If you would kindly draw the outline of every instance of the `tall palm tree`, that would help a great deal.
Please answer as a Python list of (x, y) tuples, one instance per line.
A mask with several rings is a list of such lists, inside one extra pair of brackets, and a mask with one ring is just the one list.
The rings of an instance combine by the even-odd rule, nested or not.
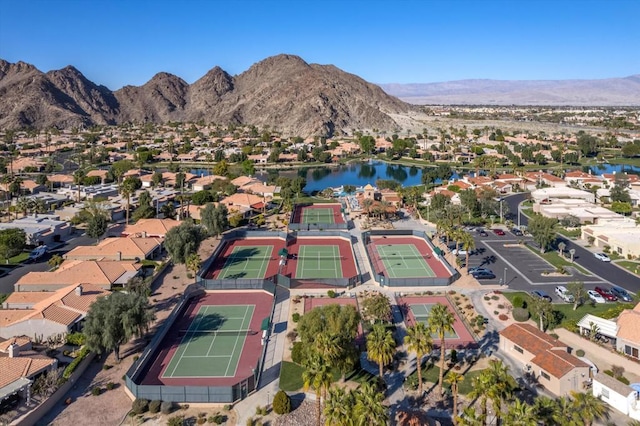
[(452, 370), (447, 376), (447, 381), (451, 386), (452, 393), (453, 397), (453, 412), (452, 416), (454, 424), (457, 424), (457, 417), (458, 389), (458, 385), (464, 378), (462, 375)]
[(564, 426), (583, 426), (583, 422), (578, 413), (575, 412), (575, 408), (572, 402), (569, 398), (565, 397), (560, 398), (556, 399), (555, 409), (552, 415), (552, 422), (548, 424), (560, 424)]
[(403, 338), (408, 350), (415, 353), (417, 359), (418, 389), (419, 394), (422, 395), (423, 388), (422, 377), (422, 360), (423, 356), (429, 353), (433, 348), (432, 338), (429, 330), (424, 323), (418, 323), (407, 328), (407, 335)]
[(385, 365), (392, 361), (396, 346), (392, 333), (381, 324), (375, 324), (367, 337), (366, 345), (368, 354), (367, 355), (368, 359), (377, 363), (379, 367), (379, 374), (381, 382), (382, 383)]
[(461, 239), (462, 247), (466, 252), (466, 261), (465, 266), (466, 264), (468, 269), (469, 261), (470, 251), (474, 250), (476, 246), (474, 238), (467, 232), (464, 232), (462, 236), (462, 241)]
[(121, 194), (125, 197), (127, 201), (126, 210), (126, 220), (125, 224), (127, 225), (129, 224), (130, 202), (131, 196), (135, 193), (136, 189), (135, 179), (126, 178), (122, 183), (120, 188)]
[(429, 327), (433, 333), (436, 333), (440, 341), (440, 359), (439, 386), (440, 394), (442, 394), (442, 388), (444, 371), (445, 351), (446, 353), (445, 342), (445, 334), (448, 332), (453, 332), (454, 316), (452, 312), (445, 305), (438, 303), (430, 310), (428, 321)]
[(353, 393), (351, 390), (347, 391), (339, 386), (333, 386), (328, 389), (328, 392), (323, 411), (326, 426), (334, 425), (337, 426), (353, 426), (355, 419), (353, 413), (355, 402), (355, 398)]
[(337, 336), (327, 332), (322, 332), (316, 336), (313, 343), (313, 347), (318, 354), (327, 362), (333, 362), (340, 353), (340, 346), (337, 340)]
[(81, 194), (81, 186), (83, 181), (86, 176), (85, 170), (79, 169), (73, 173), (73, 181), (77, 188), (77, 200), (78, 204), (80, 202)]
[(488, 396), (492, 401), (493, 406), (496, 418), (496, 425), (500, 425), (503, 401), (510, 400), (516, 387), (516, 384), (513, 378), (509, 373), (509, 367), (503, 364), (503, 362), (499, 360), (491, 360), (488, 367), (485, 371), (489, 378), (491, 385), (487, 392), (488, 392)]
[(320, 426), (321, 422), (322, 398), (323, 390), (327, 384), (331, 382), (332, 377), (330, 369), (330, 365), (317, 354), (312, 353), (305, 361), (304, 365), (305, 369), (302, 375), (304, 391), (312, 387), (316, 395), (317, 419), (317, 425)]
[(553, 416), (556, 410), (556, 402), (550, 398), (542, 396), (540, 396), (534, 400), (533, 408), (535, 417), (539, 422), (545, 425), (549, 425), (554, 424)]
[(608, 416), (608, 406), (600, 399), (595, 396), (590, 392), (584, 393), (573, 391), (570, 392), (573, 399), (573, 405), (575, 410), (584, 422), (585, 426), (590, 426), (594, 420), (600, 420)]
[(488, 395), (487, 393), (490, 388), (491, 384), (489, 375), (484, 372), (474, 378), (472, 382), (472, 390), (468, 396), (475, 400), (479, 399), (482, 410), (480, 416), (482, 420), (482, 425), (486, 425), (487, 413), (487, 405)]
[(384, 396), (372, 383), (364, 383), (358, 390), (355, 396), (356, 401), (353, 412), (355, 419), (355, 423), (359, 426), (387, 426), (389, 419), (388, 409), (383, 404)]
[(516, 399), (513, 404), (510, 405), (505, 417), (505, 423), (510, 426), (537, 426), (538, 421), (534, 407), (518, 399)]

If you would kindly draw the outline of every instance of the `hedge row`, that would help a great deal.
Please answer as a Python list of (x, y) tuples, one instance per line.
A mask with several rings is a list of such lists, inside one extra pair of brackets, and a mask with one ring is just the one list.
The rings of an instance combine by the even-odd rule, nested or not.
[(81, 348), (77, 354), (76, 358), (66, 367), (63, 373), (63, 379), (68, 380), (74, 371), (77, 367), (82, 361), (90, 352), (90, 351), (86, 346)]

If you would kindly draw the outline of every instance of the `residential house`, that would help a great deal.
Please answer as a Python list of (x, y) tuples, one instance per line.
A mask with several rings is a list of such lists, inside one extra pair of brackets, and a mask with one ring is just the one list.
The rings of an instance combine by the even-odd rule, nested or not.
[(253, 155), (248, 155), (247, 158), (251, 161), (256, 164), (267, 164), (268, 160), (268, 155), (260, 154), (251, 154)]
[(142, 272), (141, 264), (135, 261), (115, 261), (71, 260), (63, 263), (57, 270), (49, 272), (30, 272), (21, 277), (14, 285), (15, 292), (32, 291), (55, 291), (70, 285), (80, 283), (90, 283), (101, 286), (104, 290), (109, 290), (115, 286), (124, 286), (129, 280)]
[(541, 172), (528, 172), (524, 174), (525, 184), (527, 189), (532, 190), (539, 186), (544, 185), (551, 187), (558, 188), (567, 186), (567, 182), (563, 179), (545, 172), (539, 171)]
[(549, 188), (544, 188), (531, 191), (531, 197), (535, 203), (543, 204), (550, 203), (552, 199), (576, 199), (585, 201), (589, 203), (595, 203), (595, 195), (590, 192), (568, 187), (553, 187)]
[(46, 164), (42, 161), (31, 158), (19, 157), (9, 162), (8, 167), (8, 171), (14, 173), (22, 173), (26, 170), (31, 170), (35, 172), (41, 172)]
[(50, 296), (43, 299), (34, 298), (31, 304), (25, 304), (25, 298), (19, 293), (12, 293), (3, 304), (4, 309), (0, 310), (0, 337), (5, 338), (24, 335), (42, 340), (53, 336), (66, 334), (80, 329), (80, 323), (88, 313), (90, 305), (98, 298), (109, 294), (110, 292), (95, 284), (79, 284), (75, 283), (61, 288), (54, 292), (36, 292)]
[(64, 258), (68, 260), (116, 260), (114, 261), (129, 260), (154, 259), (160, 255), (162, 250), (162, 241), (158, 238), (150, 238), (132, 237), (130, 238), (107, 238), (103, 240), (96, 246), (78, 246), (65, 254)]
[(0, 223), (0, 229), (8, 229), (17, 228), (21, 229), (25, 232), (26, 244), (36, 246), (44, 244), (54, 244), (52, 243), (66, 240), (73, 232), (73, 228), (69, 222), (59, 220), (59, 216), (55, 215), (48, 215), (37, 214), (30, 216), (26, 216), (8, 223)]
[(623, 311), (619, 316), (617, 320), (618, 332), (616, 338), (616, 350), (636, 360), (640, 360), (640, 303), (638, 303), (634, 309), (628, 309)]
[(151, 218), (149, 219), (141, 219), (136, 224), (130, 225), (126, 225), (121, 232), (121, 236), (156, 238), (164, 239), (168, 231), (173, 228), (180, 225), (181, 221), (166, 218), (164, 219)]
[(220, 203), (225, 205), (229, 211), (236, 211), (245, 217), (249, 217), (253, 215), (254, 211), (261, 213), (264, 206), (263, 197), (247, 193), (235, 193), (221, 200)]
[(640, 257), (640, 229), (633, 219), (625, 218), (621, 220), (607, 220), (599, 219), (597, 224), (592, 224), (581, 227), (581, 238), (585, 240), (594, 246), (600, 248), (609, 247), (611, 251), (623, 257)]
[(223, 176), (213, 175), (205, 176), (196, 178), (191, 182), (193, 191), (201, 191), (210, 189), (214, 181), (219, 180), (226, 180), (227, 178)]
[(100, 184), (105, 184), (109, 174), (107, 170), (92, 170), (87, 173), (87, 177), (96, 177), (100, 179)]
[(539, 330), (535, 326), (525, 323), (516, 323), (509, 326), (500, 332), (500, 338), (499, 349), (523, 365), (523, 369), (533, 375), (542, 386), (557, 397), (568, 395), (571, 391), (582, 392), (586, 383), (590, 381), (590, 366), (586, 363), (569, 353), (567, 345), (545, 333)]

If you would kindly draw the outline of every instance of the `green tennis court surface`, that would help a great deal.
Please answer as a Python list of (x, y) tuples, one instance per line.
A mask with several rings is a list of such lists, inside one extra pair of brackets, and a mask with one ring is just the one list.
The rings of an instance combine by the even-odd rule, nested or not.
[[(432, 308), (436, 304), (413, 304), (409, 306), (416, 321), (423, 323), (428, 326), (428, 320), (429, 314)], [(455, 330), (452, 332), (445, 332), (445, 339), (458, 339), (459, 337)], [(434, 332), (432, 335), (433, 338), (437, 338), (437, 336)]]
[(272, 254), (273, 246), (236, 246), (226, 260), (224, 265), (221, 269), (218, 279), (260, 279), (264, 278)]
[(163, 374), (163, 378), (210, 377), (234, 377), (247, 335), (254, 332), (248, 330), (254, 310), (255, 305), (227, 305), (223, 306), (201, 306), (190, 326), (184, 333), (178, 348), (171, 358), (169, 363)]
[(341, 263), (341, 259), (339, 246), (335, 245), (320, 246), (302, 245), (299, 249), (297, 261), (296, 278), (343, 278)]
[(326, 223), (331, 224), (335, 223), (334, 217), (335, 213), (334, 209), (330, 208), (309, 208), (303, 210), (302, 219), (302, 224), (309, 224)]
[(375, 246), (386, 270), (388, 277), (393, 278), (410, 278), (431, 277), (436, 276), (434, 272), (428, 265), (423, 254), (420, 253), (415, 245), (411, 244), (394, 244), (392, 245), (377, 245)]

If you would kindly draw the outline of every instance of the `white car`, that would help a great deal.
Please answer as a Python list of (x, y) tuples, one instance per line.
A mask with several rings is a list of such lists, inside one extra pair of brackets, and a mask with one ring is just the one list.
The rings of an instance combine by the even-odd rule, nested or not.
[(604, 253), (594, 253), (594, 256), (595, 258), (604, 262), (609, 262), (612, 260)]
[(453, 252), (451, 253), (457, 256), (465, 256), (467, 255), (467, 251), (461, 248), (458, 249), (454, 249), (450, 252)]
[(588, 296), (593, 302), (598, 303), (606, 303), (606, 301), (600, 294), (593, 290), (587, 290)]
[(569, 303), (573, 303), (574, 299), (573, 295), (569, 294), (567, 288), (563, 286), (556, 286), (555, 289), (555, 293), (565, 302)]

